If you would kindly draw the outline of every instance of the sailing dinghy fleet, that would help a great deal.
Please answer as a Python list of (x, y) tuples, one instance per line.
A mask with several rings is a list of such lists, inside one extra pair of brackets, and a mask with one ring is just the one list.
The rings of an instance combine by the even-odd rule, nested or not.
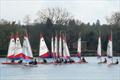
[[(11, 36), (9, 45), (8, 50), (7, 59), (11, 59), (11, 63), (10, 61), (3, 62), (2, 64), (36, 64), (34, 65), (39, 64), (58, 64), (65, 63), (63, 64), (70, 63), (88, 63), (85, 59), (84, 57), (81, 56), (81, 37), (78, 38), (77, 50), (77, 54), (76, 54), (79, 59), (79, 61), (77, 62), (71, 58), (69, 50), (67, 44), (66, 36), (65, 34), (61, 34), (61, 32), (58, 36), (56, 33), (56, 35), (51, 37), (51, 54), (47, 46), (44, 38), (42, 34), (40, 34), (40, 41), (39, 50), (39, 54), (38, 58), (41, 58), (43, 61), (42, 62), (40, 61), (37, 62), (36, 58), (34, 59), (32, 51), (28, 37), (28, 35), (26, 31), (24, 37), (23, 41), (23, 45), (22, 46), (20, 41), (18, 31), (14, 37), (13, 33)], [(110, 64), (114, 64), (118, 64), (118, 60), (117, 59), (116, 63), (113, 63), (113, 58), (112, 41), (112, 32), (109, 37), (107, 49), (107, 53), (108, 59), (112, 60)], [(105, 61), (102, 61), (101, 41), (101, 37), (99, 35), (98, 40), (97, 55), (100, 60), (99, 64), (103, 63), (107, 63), (107, 61), (105, 57)], [(52, 61), (47, 61), (47, 58), (51, 55), (52, 57)], [(17, 62), (15, 61), (18, 60)], [(82, 59), (80, 58), (82, 57)]]

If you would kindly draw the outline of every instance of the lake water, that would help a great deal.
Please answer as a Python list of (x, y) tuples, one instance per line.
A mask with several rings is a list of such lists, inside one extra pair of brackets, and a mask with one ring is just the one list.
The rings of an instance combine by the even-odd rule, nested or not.
[[(87, 64), (64, 64), (60, 65), (48, 64), (44, 65), (46, 64), (40, 64), (36, 67), (31, 67), (20, 65), (6, 65), (0, 64), (0, 80), (120, 80), (120, 64), (116, 65), (108, 66), (108, 64), (97, 64), (97, 63), (99, 60), (95, 57), (88, 57), (86, 58), (89, 63)], [(6, 61), (5, 60), (5, 58), (0, 58), (0, 62)], [(114, 59), (118, 58), (120, 62), (120, 57), (114, 57)]]

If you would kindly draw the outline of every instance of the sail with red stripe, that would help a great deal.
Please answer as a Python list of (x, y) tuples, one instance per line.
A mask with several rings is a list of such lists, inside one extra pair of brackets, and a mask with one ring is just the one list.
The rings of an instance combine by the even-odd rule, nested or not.
[(107, 54), (108, 58), (112, 58), (113, 57), (113, 53), (112, 42), (112, 32), (109, 36), (109, 38), (107, 48)]
[(81, 37), (80, 36), (78, 40), (78, 44), (77, 53), (78, 51), (77, 55), (80, 59), (81, 55)]
[(15, 40), (13, 35), (11, 35), (10, 43), (9, 44), (8, 51), (7, 58), (12, 58), (13, 60), (14, 57), (16, 45), (15, 44)]
[(19, 37), (18, 32), (16, 34), (16, 46), (15, 53), (14, 57), (17, 59), (22, 58), (24, 58), (24, 55), (22, 51), (22, 48)]
[(70, 54), (67, 44), (65, 36), (63, 36), (63, 57), (67, 59), (70, 58)]
[(23, 49), (24, 59), (28, 60), (32, 58), (33, 58), (32, 50), (30, 44), (28, 37), (28, 35), (26, 31), (23, 42)]
[(41, 33), (40, 35), (40, 40), (39, 53), (39, 57), (49, 57), (49, 52), (48, 54), (49, 51), (46, 44), (43, 36), (42, 35)]

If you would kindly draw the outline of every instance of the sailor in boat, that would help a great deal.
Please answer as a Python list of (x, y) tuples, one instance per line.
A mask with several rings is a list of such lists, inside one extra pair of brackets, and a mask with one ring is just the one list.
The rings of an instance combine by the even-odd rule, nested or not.
[(63, 58), (59, 58), (59, 63), (63, 63), (64, 62)]
[(62, 63), (61, 59), (59, 58), (57, 58), (56, 61), (56, 63)]
[(74, 63), (75, 61), (74, 60), (70, 58), (69, 61), (69, 63)]
[(11, 63), (14, 63), (16, 61), (13, 59), (12, 58)]
[(47, 63), (47, 61), (44, 57), (43, 59), (43, 63)]
[(84, 57), (82, 57), (81, 62), (87, 62)]
[(115, 64), (119, 64), (119, 62), (117, 58)]
[(24, 60), (19, 60), (18, 62), (20, 65), (23, 61)]
[(37, 65), (37, 60), (36, 59), (33, 61), (33, 65)]
[(119, 62), (117, 58), (115, 63), (111, 63), (108, 65), (115, 65), (119, 64)]
[(64, 63), (68, 63), (67, 59), (64, 59)]
[(107, 59), (105, 57), (103, 63), (107, 63)]
[(32, 59), (29, 63), (29, 64), (33, 64), (33, 60)]

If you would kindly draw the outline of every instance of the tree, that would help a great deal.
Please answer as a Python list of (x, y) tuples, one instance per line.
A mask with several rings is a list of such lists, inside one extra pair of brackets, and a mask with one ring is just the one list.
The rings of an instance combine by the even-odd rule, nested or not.
[(30, 16), (28, 15), (27, 14), (24, 18), (24, 23), (27, 25), (29, 25), (31, 20)]
[(110, 16), (112, 17), (107, 17), (106, 19), (109, 24), (116, 24), (120, 26), (120, 11), (116, 12), (115, 12)]
[(67, 9), (57, 8), (46, 8), (48, 9), (39, 10), (37, 13), (37, 19), (35, 21), (40, 23), (43, 22), (41, 23), (46, 23), (46, 22), (48, 18), (53, 21), (51, 22), (54, 24), (63, 24), (63, 25), (68, 23), (69, 19), (71, 19), (72, 16), (69, 14), (70, 13), (65, 10)]
[(96, 25), (98, 28), (100, 26), (100, 22), (97, 18)]

